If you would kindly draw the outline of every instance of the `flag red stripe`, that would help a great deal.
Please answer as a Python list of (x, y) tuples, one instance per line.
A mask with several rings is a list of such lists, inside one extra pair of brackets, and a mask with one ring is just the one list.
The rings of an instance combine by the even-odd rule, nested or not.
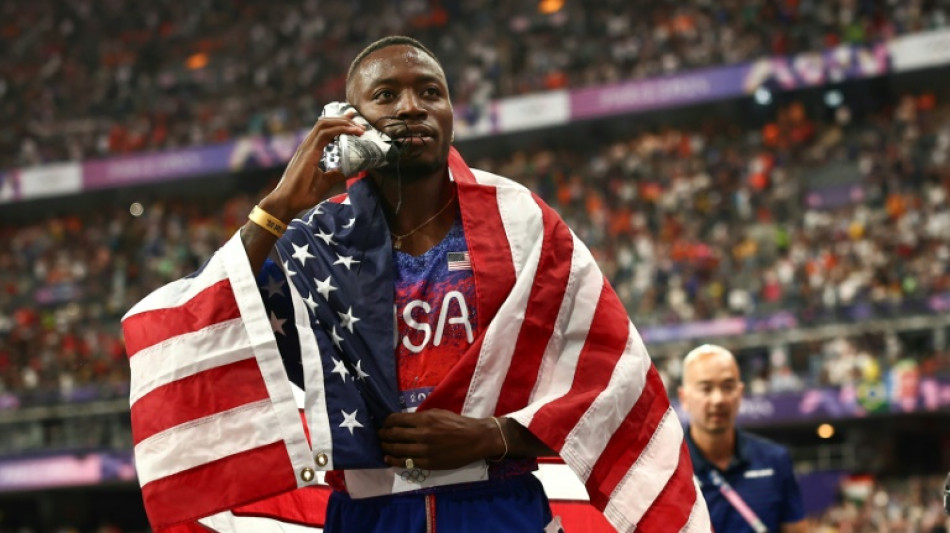
[(323, 527), (326, 519), (326, 508), (332, 489), (326, 486), (308, 486), (244, 506), (235, 508), (232, 512), (235, 516), (248, 517), (265, 517), (293, 524)]
[[(473, 271), (476, 290), (479, 331), (486, 331), (490, 321), (495, 315), (514, 285), (516, 276), (510, 248), (498, 204), (495, 188), (459, 183), (459, 197), (464, 228), (469, 249), (471, 264), (478, 266)], [(477, 211), (465, 207), (470, 205), (478, 207)]]
[(629, 334), (627, 314), (616, 295), (605, 280), (585, 343), (580, 353), (571, 389), (566, 395), (541, 407), (534, 416), (530, 425), (531, 431), (553, 450), (560, 450), (570, 430), (574, 427), (596, 398), (608, 384), (615, 366), (626, 346)]
[(512, 361), (499, 395), (496, 414), (505, 414), (516, 410), (527, 404), (538, 377), (545, 349), (552, 334), (564, 295), (571, 270), (573, 250), (573, 239), (570, 231), (553, 210), (539, 203), (542, 207), (544, 234), (537, 272), (534, 279), (523, 322), (516, 344)]
[(126, 350), (130, 358), (141, 350), (182, 334), (198, 331), (208, 326), (240, 317), (240, 313), (232, 291), (230, 280), (224, 279), (203, 290), (181, 306), (142, 312), (125, 319), (122, 324), (126, 342)]
[(697, 495), (694, 489), (693, 478), (693, 471), (687, 447), (684, 441), (681, 446), (678, 466), (673, 475), (636, 526), (638, 531), (680, 531), (686, 524), (689, 519)]
[(151, 482), (142, 487), (143, 498), (150, 522), (156, 529), (199, 518), (222, 511), (234, 506), (252, 502), (296, 488), (295, 476), (284, 443), (281, 441), (236, 454)]
[(452, 166), (453, 174), (457, 179), (462, 218), (472, 264), (477, 300), (477, 313), (481, 334), (420, 406), (419, 410), (437, 407), (461, 413), (479, 357), (489, 323), (514, 285), (515, 273), (510, 250), (498, 206), (495, 188), (477, 185), (469, 169)]
[(219, 533), (219, 532), (197, 522), (188, 522), (158, 529), (155, 530), (155, 533)]
[(647, 375), (646, 385), (633, 408), (629, 412), (611, 438), (592, 469), (586, 484), (592, 503), (599, 509), (603, 510), (611, 493), (633, 465), (644, 449), (649, 443), (669, 407), (662, 381), (656, 369), (651, 365)]
[(203, 371), (156, 388), (132, 404), (133, 436), (135, 444), (169, 428), (246, 404), (269, 398), (268, 392), (256, 361), (253, 357), (244, 360)]
[(418, 407), (419, 410), (438, 408), (450, 410), (457, 413), (461, 412), (478, 360), (485, 337), (482, 333), (477, 337), (460, 359), (449, 371), (447, 375), (441, 380), (435, 388)]

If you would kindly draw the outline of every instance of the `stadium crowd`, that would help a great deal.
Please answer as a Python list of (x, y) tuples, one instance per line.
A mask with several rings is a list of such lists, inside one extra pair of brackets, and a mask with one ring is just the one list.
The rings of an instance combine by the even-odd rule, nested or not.
[[(950, 178), (950, 107), (925, 94), (905, 96), (895, 107), (852, 121), (844, 107), (830, 119), (810, 118), (802, 105), (794, 102), (779, 110), (776, 121), (754, 130), (711, 122), (700, 127), (628, 134), (600, 150), (539, 148), (472, 162), (476, 165), (522, 181), (556, 207), (591, 248), (640, 329), (735, 317), (760, 318), (790, 312), (799, 326), (942, 312), (950, 284), (950, 210), (946, 201)], [(118, 331), (118, 317), (151, 289), (194, 270), (243, 223), (256, 198), (237, 193), (226, 200), (156, 198), (138, 218), (123, 210), (87, 210), (27, 224), (0, 227), (0, 372), (0, 393), (16, 393), (22, 403), (86, 394), (85, 386), (98, 386), (97, 396), (125, 395), (128, 369)], [(863, 352), (845, 339), (813, 346), (785, 360), (752, 368), (756, 393), (844, 383), (854, 370), (841, 371), (845, 355)], [(878, 374), (910, 356), (930, 375), (947, 373), (947, 353), (939, 346), (929, 350), (871, 349)], [(800, 201), (820, 194), (822, 170), (832, 166), (856, 187), (837, 208)], [(675, 381), (676, 369), (662, 366)]]
[(896, 36), (947, 26), (948, 0), (879, 0), (827, 2), (812, 0), (755, 0), (750, 2), (605, 0), (594, 4), (548, 0), (532, 2), (437, 0), (333, 0), (232, 2), (228, 0), (160, 1), (141, 3), (83, 0), (37, 0), (3, 3), (0, 12), (0, 140), (0, 169), (215, 142), (249, 134), (274, 134), (310, 126), (319, 114), (317, 103), (337, 98), (342, 91), (347, 60), (376, 35), (407, 33), (423, 39), (443, 59), (455, 103), (476, 109), (490, 99), (537, 91), (659, 76), (706, 66), (739, 63), (771, 55), (825, 50), (836, 45), (883, 42)]

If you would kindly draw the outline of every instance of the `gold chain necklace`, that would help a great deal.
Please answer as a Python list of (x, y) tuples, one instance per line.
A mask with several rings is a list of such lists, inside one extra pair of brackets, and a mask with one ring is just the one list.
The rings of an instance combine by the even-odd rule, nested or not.
[(398, 250), (400, 250), (402, 245), (402, 240), (412, 235), (433, 221), (447, 209), (454, 201), (456, 197), (456, 191), (453, 189), (453, 193), (445, 205), (437, 212), (429, 218), (410, 231), (402, 235), (398, 235), (390, 231), (390, 233), (393, 239), (393, 247)]

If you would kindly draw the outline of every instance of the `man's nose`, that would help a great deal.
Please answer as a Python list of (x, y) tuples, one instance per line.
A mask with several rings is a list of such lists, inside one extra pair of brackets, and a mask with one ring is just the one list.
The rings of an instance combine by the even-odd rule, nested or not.
[(710, 394), (711, 396), (711, 400), (713, 403), (717, 403), (721, 402), (724, 398), (724, 393), (719, 389), (717, 388), (712, 390)]
[(417, 119), (426, 117), (426, 111), (420, 96), (410, 91), (404, 91), (398, 102), (397, 113), (397, 117), (405, 119)]

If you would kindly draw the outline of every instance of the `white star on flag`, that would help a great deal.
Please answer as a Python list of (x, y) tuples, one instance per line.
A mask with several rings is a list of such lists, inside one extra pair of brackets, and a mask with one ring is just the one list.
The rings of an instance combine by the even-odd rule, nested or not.
[(346, 313), (338, 312), (341, 322), (341, 326), (347, 328), (353, 334), (353, 326), (357, 322), (362, 320), (352, 314), (353, 309), (351, 305)]
[(326, 301), (329, 301), (329, 293), (338, 289), (331, 284), (331, 276), (328, 276), (325, 280), (321, 281), (318, 279), (314, 278), (315, 282), (317, 286), (317, 292), (321, 294)]
[(314, 233), (314, 237), (321, 239), (327, 245), (335, 244), (335, 242), (332, 238), (334, 233), (325, 233), (321, 227), (318, 233)]
[(289, 261), (284, 261), (283, 263), (284, 269), (288, 276), (288, 278), (295, 276), (297, 273), (289, 268)]
[(330, 333), (332, 341), (336, 348), (341, 350), (341, 343), (344, 339), (336, 332), (335, 326), (333, 326)]
[(361, 261), (354, 260), (352, 256), (344, 256), (337, 254), (337, 260), (333, 264), (335, 265), (342, 264), (346, 267), (349, 272), (352, 264), (358, 263)]
[(358, 413), (358, 410), (354, 410), (351, 414), (341, 409), (341, 413), (344, 415), (344, 420), (339, 427), (345, 428), (349, 430), (352, 436), (354, 432), (354, 428), (363, 428), (364, 426), (357, 421), (356, 417)]
[(365, 372), (361, 369), (361, 360), (358, 360), (356, 365), (357, 379), (363, 379), (371, 377)]
[(348, 223), (342, 226), (342, 228), (347, 229), (351, 228), (354, 226), (356, 219), (357, 218), (350, 218)]
[(331, 371), (331, 373), (336, 373), (340, 375), (341, 379), (345, 382), (346, 380), (346, 376), (349, 375), (349, 371), (346, 368), (342, 360), (337, 360), (336, 358), (332, 358), (334, 363), (334, 367)]
[(307, 298), (303, 299), (304, 303), (306, 304), (311, 312), (311, 313), (315, 312), (316, 308), (318, 307), (318, 303), (313, 299), (312, 295), (308, 294)]
[(279, 319), (273, 311), (271, 311), (270, 318), (270, 324), (273, 331), (282, 335), (287, 336), (283, 330), (283, 326), (287, 319)]
[(263, 287), (267, 293), (268, 298), (278, 295), (278, 296), (283, 294), (283, 283), (278, 279), (269, 276), (268, 280), (268, 284)]
[(313, 221), (313, 218), (317, 215), (324, 214), (321, 210), (319, 205), (314, 208), (307, 220), (307, 225), (312, 225)]
[(295, 251), (291, 256), (300, 261), (301, 266), (305, 266), (307, 258), (314, 258), (316, 257), (308, 252), (309, 244), (304, 244), (303, 246), (299, 246), (295, 243), (291, 243)]

